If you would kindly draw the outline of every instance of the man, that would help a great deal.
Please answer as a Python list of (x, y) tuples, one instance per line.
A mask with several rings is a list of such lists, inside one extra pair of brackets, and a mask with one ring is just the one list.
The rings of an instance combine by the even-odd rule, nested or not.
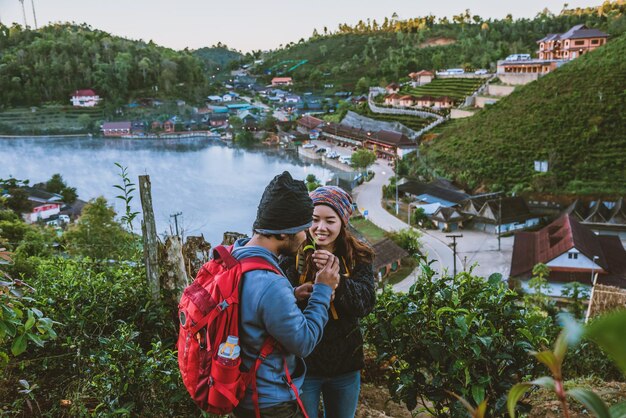
[[(294, 384), (299, 389), (304, 379), (305, 367), (302, 357), (308, 356), (321, 339), (323, 330), (328, 318), (328, 311), (332, 293), (339, 283), (339, 263), (335, 256), (317, 275), (307, 307), (303, 312), (297, 307), (293, 288), (285, 276), (266, 270), (257, 270), (246, 273), (242, 279), (239, 333), (243, 367), (250, 369), (258, 357), (261, 347), (268, 336), (273, 337), (282, 347), (273, 351), (261, 364), (256, 374), (258, 398), (261, 417), (283, 418), (304, 416), (297, 403), (295, 394), (288, 383), (284, 365), (284, 358)], [(282, 272), (278, 265), (278, 256), (295, 254), (306, 239), (305, 230), (312, 225), (313, 205), (304, 182), (294, 180), (287, 171), (274, 178), (266, 188), (259, 205), (251, 239), (241, 239), (236, 242), (232, 253), (235, 258), (262, 257)], [(248, 388), (244, 398), (234, 412), (236, 418), (255, 417), (252, 389)]]

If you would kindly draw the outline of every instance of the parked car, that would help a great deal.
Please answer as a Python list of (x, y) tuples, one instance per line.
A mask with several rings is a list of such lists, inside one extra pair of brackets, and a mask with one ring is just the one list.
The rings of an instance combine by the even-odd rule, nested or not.
[(321, 153), (325, 153), (326, 152), (326, 148), (320, 147), (322, 148), (318, 148), (315, 152), (321, 154)]
[(335, 159), (339, 158), (340, 155), (334, 151), (331, 151), (326, 154), (326, 155), (328, 158)]
[(307, 143), (303, 145), (302, 148), (307, 149), (312, 149), (317, 147), (317, 145), (311, 143)]
[(488, 74), (488, 71), (485, 69), (478, 69), (480, 70), (476, 70), (475, 73), (477, 75), (483, 75)]
[(351, 164), (352, 160), (351, 161), (351, 156), (340, 155), (338, 158), (338, 161), (345, 164)]

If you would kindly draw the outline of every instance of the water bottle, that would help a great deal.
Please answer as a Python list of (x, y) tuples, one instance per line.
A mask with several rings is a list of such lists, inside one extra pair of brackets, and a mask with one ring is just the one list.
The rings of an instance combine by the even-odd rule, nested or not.
[(238, 366), (240, 362), (239, 355), (240, 357), (240, 348), (238, 344), (238, 337), (229, 335), (224, 343), (220, 344), (218, 351), (217, 357), (217, 361), (221, 364), (225, 366)]

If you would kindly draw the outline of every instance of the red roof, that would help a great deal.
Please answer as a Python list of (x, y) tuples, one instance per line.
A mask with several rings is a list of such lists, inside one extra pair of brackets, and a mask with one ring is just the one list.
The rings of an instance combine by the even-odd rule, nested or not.
[(598, 236), (592, 230), (576, 221), (574, 216), (565, 214), (546, 227), (536, 232), (521, 232), (516, 234), (514, 244), (510, 276), (517, 276), (529, 273), (536, 264), (541, 263), (545, 264), (573, 248), (575, 248), (588, 258), (598, 257), (596, 263), (612, 276), (624, 277), (626, 270), (626, 253), (618, 237), (604, 236)]
[(307, 129), (313, 129), (319, 126), (325, 122), (322, 120), (309, 115), (304, 115), (299, 121), (298, 119), (298, 124), (302, 126)]
[(279, 82), (292, 82), (292, 77), (275, 77), (272, 79), (272, 83)]
[(78, 97), (93, 96), (97, 96), (97, 95), (93, 90), (89, 89), (84, 89), (82, 90), (78, 90), (72, 93), (71, 97)]

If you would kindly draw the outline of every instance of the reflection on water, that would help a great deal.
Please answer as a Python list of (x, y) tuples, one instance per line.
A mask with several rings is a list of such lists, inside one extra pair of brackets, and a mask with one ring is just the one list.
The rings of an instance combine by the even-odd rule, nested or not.
[[(279, 150), (243, 150), (229, 147), (218, 141), (208, 138), (193, 138), (161, 140), (137, 140), (70, 138), (27, 139), (0, 139), (0, 178), (31, 179), (31, 184), (48, 180), (54, 173), (60, 173), (69, 185), (77, 188), (80, 199), (87, 200), (103, 195), (119, 214), (123, 209), (123, 203), (115, 198), (116, 190), (111, 186), (122, 183), (115, 162), (127, 166), (130, 177), (136, 184), (138, 175), (149, 174), (151, 179), (154, 209), (158, 233), (169, 231), (173, 221), (171, 214), (183, 211), (182, 224), (186, 235), (202, 234), (214, 245), (220, 242), (224, 230), (249, 233), (263, 189), (275, 175), (285, 170), (290, 171), (295, 178), (303, 179), (310, 173), (325, 181), (332, 174), (328, 169), (302, 162), (295, 156)], [(133, 210), (141, 210), (138, 194), (132, 202)]]

